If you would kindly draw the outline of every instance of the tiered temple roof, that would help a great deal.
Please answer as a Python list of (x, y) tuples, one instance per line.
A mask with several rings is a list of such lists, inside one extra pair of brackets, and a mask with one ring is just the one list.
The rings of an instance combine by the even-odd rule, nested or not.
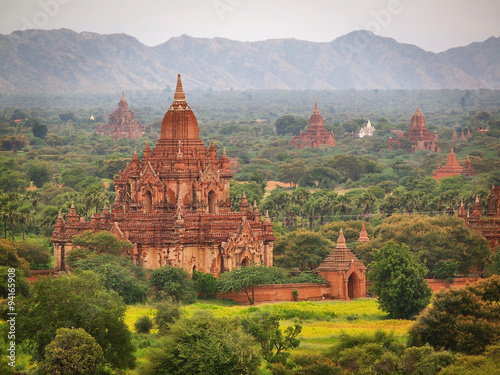
[(409, 151), (412, 152), (420, 150), (428, 150), (437, 152), (441, 151), (436, 142), (438, 142), (439, 138), (436, 131), (434, 134), (427, 129), (424, 115), (420, 111), (418, 105), (416, 113), (412, 116), (410, 129), (406, 132), (398, 136), (398, 138), (396, 139), (389, 138), (389, 149), (395, 144), (400, 144), (400, 140), (409, 140), (413, 145)]
[(465, 162), (464, 166), (459, 165), (455, 154), (453, 148), (452, 148), (446, 164), (442, 167), (438, 166), (437, 170), (432, 173), (431, 177), (439, 181), (441, 178), (454, 176), (462, 174), (468, 176), (474, 176), (475, 174), (468, 156)]
[(362, 262), (358, 260), (346, 244), (345, 237), (341, 228), (336, 246), (321, 264), (316, 269), (321, 276), (327, 280), (330, 285), (331, 291), (331, 297), (341, 299), (348, 299), (366, 297), (366, 268)]
[(322, 117), (318, 109), (317, 103), (315, 103), (314, 111), (309, 120), (309, 124), (305, 131), (301, 131), (299, 135), (292, 138), (289, 144), (297, 149), (309, 147), (320, 147), (323, 145), (331, 146), (331, 147), (335, 146), (335, 140), (333, 132), (334, 131), (328, 132), (324, 125)]
[(109, 117), (109, 121), (104, 124), (100, 123), (96, 128), (96, 133), (103, 135), (114, 136), (112, 137), (116, 140), (123, 138), (132, 139), (136, 139), (145, 133), (145, 127), (139, 122), (135, 122), (135, 113), (131, 110), (129, 108), (123, 92), (122, 93), (122, 97), (118, 105), (118, 109), (113, 112)]
[(169, 107), (163, 119), (160, 138), (153, 149), (146, 143), (141, 161), (136, 151), (126, 167), (114, 181), (116, 196), (111, 213), (106, 210), (99, 214), (94, 214), (90, 221), (79, 221), (76, 212), (72, 209), (65, 222), (60, 217), (54, 229), (52, 240), (55, 246), (57, 269), (65, 269), (64, 258), (73, 246), (71, 242), (72, 236), (86, 230), (96, 231), (107, 230), (133, 243), (133, 249), (128, 255), (143, 267), (156, 268), (166, 265), (181, 267), (189, 271), (198, 270), (211, 273), (217, 276), (222, 272), (253, 263), (272, 266), (274, 237), (268, 214), (264, 220), (256, 205), (252, 210), (244, 195), (239, 212), (232, 212), (229, 194), (231, 175), (229, 167), (229, 160), (225, 152), (218, 158), (213, 140), (208, 150), (199, 136), (199, 129), (196, 117), (186, 101), (179, 74), (173, 103)]

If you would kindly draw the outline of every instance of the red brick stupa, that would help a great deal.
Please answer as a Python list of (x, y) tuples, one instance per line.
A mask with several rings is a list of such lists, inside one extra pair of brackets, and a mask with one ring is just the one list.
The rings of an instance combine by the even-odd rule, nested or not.
[(441, 179), (445, 177), (449, 177), (463, 174), (467, 176), (476, 176), (468, 156), (465, 162), (465, 166), (459, 165), (455, 154), (452, 147), (451, 151), (446, 164), (442, 167), (438, 166), (437, 170), (432, 173), (431, 177), (439, 181)]
[(222, 272), (255, 263), (273, 266), (273, 247), (275, 239), (271, 222), (267, 213), (264, 221), (256, 205), (251, 207), (243, 194), (239, 212), (232, 212), (229, 192), (231, 176), (229, 162), (225, 150), (218, 160), (213, 140), (208, 150), (199, 136), (198, 122), (191, 108), (187, 103), (179, 74), (173, 101), (163, 119), (160, 138), (152, 151), (147, 143), (142, 161), (134, 152), (132, 160), (114, 181), (116, 196), (110, 213), (105, 206), (102, 213), (93, 215), (89, 222), (80, 220), (73, 206), (65, 222), (60, 215), (51, 238), (55, 248), (56, 269), (65, 269), (65, 257), (73, 247), (72, 236), (85, 231), (109, 231), (133, 243), (133, 250), (126, 254), (145, 268), (157, 268), (166, 265), (184, 268), (190, 272), (195, 269), (218, 276)]
[(135, 113), (129, 109), (128, 104), (124, 96), (124, 92), (122, 92), (122, 97), (118, 105), (118, 109), (109, 116), (109, 121), (104, 124), (100, 123), (96, 129), (96, 133), (103, 135), (114, 136), (112, 137), (116, 140), (123, 138), (132, 139), (136, 139), (145, 133), (145, 127), (140, 123), (135, 121)]
[(314, 111), (309, 120), (309, 125), (305, 131), (301, 131), (299, 135), (292, 138), (289, 144), (297, 149), (302, 149), (308, 147), (320, 147), (323, 145), (334, 147), (335, 145), (335, 140), (333, 132), (334, 131), (328, 132), (324, 125), (322, 117), (318, 110), (317, 102), (315, 104)]
[(330, 283), (331, 288), (330, 295), (331, 298), (347, 300), (355, 298), (359, 298), (366, 297), (366, 266), (360, 261), (356, 257), (347, 246), (342, 228), (341, 228), (336, 247), (317, 268), (318, 274)]
[(400, 141), (405, 139), (414, 144), (409, 151), (412, 152), (420, 150), (426, 150), (438, 152), (440, 151), (440, 149), (436, 142), (440, 140), (436, 132), (433, 134), (427, 129), (424, 115), (420, 111), (417, 105), (417, 112), (412, 116), (410, 129), (406, 132), (398, 136), (398, 138), (396, 139), (389, 138), (389, 149), (391, 149), (394, 144), (400, 144)]

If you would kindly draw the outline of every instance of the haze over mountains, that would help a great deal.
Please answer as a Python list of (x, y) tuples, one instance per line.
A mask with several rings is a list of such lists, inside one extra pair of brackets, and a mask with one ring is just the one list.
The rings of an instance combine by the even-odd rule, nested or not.
[(121, 90), (148, 89), (164, 89), (175, 84), (177, 73), (183, 74), (183, 83), (191, 88), (223, 90), (272, 89), (500, 89), (500, 38), (494, 37), (462, 47), (453, 48), (441, 53), (428, 52), (414, 45), (405, 44), (364, 31), (355, 31), (327, 43), (310, 42), (293, 39), (276, 39), (257, 42), (243, 42), (220, 38), (196, 38), (184, 35), (172, 38), (158, 46), (148, 47), (132, 37), (124, 34), (103, 35), (89, 32), (77, 33), (68, 29), (17, 31), (7, 35), (0, 35), (0, 93), (26, 93), (115, 92)]

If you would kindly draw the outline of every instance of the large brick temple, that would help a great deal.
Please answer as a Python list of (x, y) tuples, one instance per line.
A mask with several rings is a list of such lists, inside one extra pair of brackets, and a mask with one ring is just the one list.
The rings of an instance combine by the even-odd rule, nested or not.
[(316, 102), (313, 112), (310, 118), (308, 126), (305, 131), (301, 130), (299, 136), (294, 136), (289, 144), (297, 149), (302, 149), (308, 147), (320, 147), (324, 145), (331, 146), (331, 147), (335, 146), (335, 140), (333, 132), (334, 131), (328, 132), (324, 125), (323, 119), (318, 109), (317, 103)]
[(110, 115), (107, 123), (99, 123), (95, 130), (97, 134), (112, 136), (116, 140), (123, 138), (132, 139), (136, 139), (145, 133), (145, 129), (143, 125), (135, 120), (135, 112), (129, 109), (129, 108), (123, 92), (122, 91), (122, 96), (117, 109)]
[(391, 136), (388, 142), (389, 150), (396, 144), (400, 146), (402, 140), (406, 140), (412, 143), (412, 147), (408, 151), (412, 152), (422, 150), (426, 150), (440, 152), (440, 148), (437, 143), (439, 139), (437, 132), (431, 133), (426, 126), (425, 117), (420, 111), (419, 106), (417, 106), (417, 110), (411, 119), (410, 129), (406, 132), (400, 133), (398, 138), (393, 139)]
[(232, 212), (229, 194), (231, 175), (225, 150), (219, 160), (213, 141), (208, 150), (199, 136), (198, 122), (191, 108), (187, 103), (179, 74), (173, 101), (163, 119), (160, 138), (152, 151), (147, 143), (142, 160), (134, 153), (132, 160), (114, 181), (116, 198), (109, 213), (106, 205), (102, 213), (93, 215), (89, 222), (81, 219), (72, 206), (65, 222), (60, 214), (55, 226), (52, 239), (55, 249), (56, 269), (65, 270), (65, 256), (73, 247), (72, 236), (87, 231), (109, 231), (133, 243), (133, 249), (128, 255), (136, 262), (146, 268), (158, 268), (165, 265), (181, 267), (190, 272), (197, 270), (218, 275), (222, 272), (254, 263), (273, 266), (273, 247), (275, 239), (268, 214), (264, 219), (256, 206), (251, 207), (243, 194), (239, 212)]

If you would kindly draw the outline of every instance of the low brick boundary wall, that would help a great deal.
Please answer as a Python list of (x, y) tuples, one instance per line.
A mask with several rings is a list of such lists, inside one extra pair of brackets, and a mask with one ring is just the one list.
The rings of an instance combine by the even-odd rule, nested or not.
[(28, 282), (30, 283), (38, 281), (41, 276), (57, 276), (58, 271), (57, 271), (54, 269), (47, 269), (43, 270), (31, 270), (30, 272), (31, 274), (29, 278), (28, 276)]
[(449, 281), (448, 279), (426, 279), (427, 283), (431, 288), (434, 293), (438, 292), (443, 289), (448, 289), (451, 287), (457, 288), (461, 288), (467, 285), (475, 282), (481, 279), (477, 277), (464, 277), (462, 278), (454, 278)]
[[(294, 301), (294, 296), (293, 291), (297, 290), (298, 294), (297, 301), (312, 300), (320, 300), (330, 298), (330, 284), (304, 283), (296, 283), (294, 284), (282, 284), (260, 285), (255, 288), (255, 303), (275, 302)], [(241, 304), (248, 305), (249, 303), (247, 296), (244, 292), (233, 293), (230, 292), (226, 293), (217, 293), (217, 298), (231, 299)]]

